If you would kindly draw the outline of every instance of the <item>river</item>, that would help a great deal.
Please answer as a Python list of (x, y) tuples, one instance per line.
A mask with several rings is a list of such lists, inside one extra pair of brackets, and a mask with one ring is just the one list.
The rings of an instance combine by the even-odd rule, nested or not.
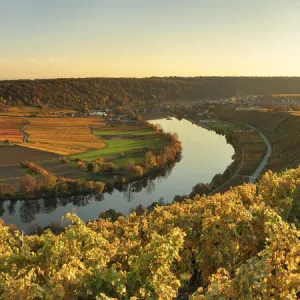
[(126, 192), (122, 192), (114, 190), (112, 194), (104, 194), (103, 197), (97, 197), (93, 195), (67, 198), (31, 200), (23, 201), (6, 201), (0, 205), (0, 217), (7, 223), (11, 223), (16, 225), (18, 229), (28, 232), (35, 226), (47, 226), (53, 222), (61, 222), (61, 217), (67, 213), (75, 210), (78, 216), (85, 221), (97, 219), (100, 212), (110, 209), (126, 214), (133, 208), (140, 204), (146, 207), (154, 202), (163, 201), (168, 204), (173, 201), (174, 196), (189, 194), (198, 182), (209, 183), (215, 174), (224, 172), (226, 168), (232, 161), (232, 155), (235, 153), (233, 147), (227, 143), (225, 137), (196, 125), (184, 119), (180, 120), (172, 117), (172, 120), (162, 119), (150, 121), (155, 124), (160, 124), (163, 129), (168, 132), (176, 132), (183, 146), (182, 157), (181, 161), (176, 163), (167, 176), (158, 178), (151, 180), (138, 187), (138, 191), (135, 192), (133, 188)]

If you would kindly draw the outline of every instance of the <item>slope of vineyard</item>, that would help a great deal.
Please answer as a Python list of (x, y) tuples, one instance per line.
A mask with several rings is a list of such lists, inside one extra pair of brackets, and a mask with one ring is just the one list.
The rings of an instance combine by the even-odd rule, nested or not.
[(114, 224), (108, 220), (100, 220), (85, 224), (74, 213), (66, 216), (73, 222), (65, 231), (56, 236), (48, 230), (41, 235), (26, 236), (0, 223), (0, 296), (4, 299), (170, 299), (190, 294), (192, 299), (296, 299), (300, 292), (300, 233), (299, 229), (300, 206), (300, 168), (289, 170), (281, 174), (267, 172), (256, 185), (252, 184), (236, 187), (225, 193), (200, 197), (180, 203), (157, 207), (152, 211), (139, 215), (133, 213), (127, 218), (120, 217)]
[(216, 117), (231, 122), (238, 122), (247, 123), (253, 126), (262, 132), (268, 139), (272, 146), (272, 154), (268, 162), (268, 168), (274, 171), (280, 171), (289, 168), (294, 168), (298, 166), (300, 162), (300, 137), (299, 132), (300, 120), (300, 116), (294, 113), (280, 112), (245, 111), (241, 111), (233, 109), (217, 108), (215, 109)]

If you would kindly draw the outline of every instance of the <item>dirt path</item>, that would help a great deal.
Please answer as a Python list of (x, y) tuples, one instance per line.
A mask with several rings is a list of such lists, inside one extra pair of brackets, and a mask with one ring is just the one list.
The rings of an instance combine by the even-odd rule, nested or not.
[(23, 143), (27, 143), (28, 139), (28, 135), (29, 136), (25, 131), (25, 130), (29, 123), (28, 121), (22, 118), (24, 120), (25, 124), (23, 126), (20, 130), (21, 134), (22, 132), (24, 136), (23, 137)]

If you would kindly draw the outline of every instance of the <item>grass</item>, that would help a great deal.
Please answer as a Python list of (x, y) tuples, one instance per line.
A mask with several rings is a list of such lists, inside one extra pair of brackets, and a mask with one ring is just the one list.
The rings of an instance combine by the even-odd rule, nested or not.
[(234, 131), (242, 129), (240, 128), (242, 127), (234, 124), (223, 122), (208, 122), (204, 125), (206, 125), (206, 127), (210, 128), (210, 129), (218, 131), (221, 130), (225, 132), (225, 134), (230, 133)]
[(118, 158), (120, 153), (125, 152), (127, 157), (122, 160), (120, 158), (119, 162), (122, 163), (125, 159), (134, 158), (137, 152), (144, 153), (143, 148), (152, 147), (156, 150), (160, 149), (169, 142), (164, 138), (156, 138), (144, 140), (140, 139), (123, 139), (111, 140), (104, 140), (106, 147), (102, 149), (98, 149), (90, 150), (84, 153), (77, 154), (72, 156), (74, 158), (79, 158), (84, 160), (91, 161), (95, 160), (101, 157), (105, 159), (113, 159)]
[(93, 134), (97, 136), (114, 135), (130, 135), (134, 136), (145, 135), (153, 135), (154, 133), (152, 129), (148, 128), (147, 129), (137, 130), (93, 130)]

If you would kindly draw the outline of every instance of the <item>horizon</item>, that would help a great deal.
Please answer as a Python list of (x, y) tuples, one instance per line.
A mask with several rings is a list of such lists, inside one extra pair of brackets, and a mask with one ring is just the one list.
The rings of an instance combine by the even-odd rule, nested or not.
[(298, 35), (300, 24), (297, 14), (300, 9), (300, 3), (296, 1), (275, 3), (270, 0), (262, 1), (239, 1), (231, 0), (227, 2), (216, 0), (210, 2), (191, 0), (183, 2), (179, 0), (145, 3), (135, 0), (130, 0), (125, 3), (120, 0), (102, 1), (90, 0), (84, 3), (78, 0), (52, 1), (48, 3), (42, 3), (36, 0), (23, 1), (17, 0), (13, 2), (2, 1), (0, 16), (4, 25), (0, 30), (3, 45), (0, 49), (0, 80), (76, 78), (138, 78), (161, 77), (299, 77), (300, 61), (297, 51), (300, 41)]
[(47, 80), (61, 80), (65, 79), (68, 80), (72, 79), (76, 80), (85, 79), (148, 79), (157, 78), (161, 79), (166, 78), (180, 78), (187, 79), (208, 78), (300, 78), (300, 74), (299, 76), (280, 76), (282, 75), (276, 76), (255, 76), (257, 75), (250, 76), (244, 75), (246, 76), (225, 76), (211, 75), (209, 76), (201, 75), (199, 76), (159, 76), (137, 77), (107, 77), (103, 76), (95, 77), (96, 76), (90, 77), (63, 77), (35, 78), (28, 78), (6, 79), (1, 79), (0, 77), (0, 82), (9, 81), (37, 81), (42, 80), (40, 81)]

